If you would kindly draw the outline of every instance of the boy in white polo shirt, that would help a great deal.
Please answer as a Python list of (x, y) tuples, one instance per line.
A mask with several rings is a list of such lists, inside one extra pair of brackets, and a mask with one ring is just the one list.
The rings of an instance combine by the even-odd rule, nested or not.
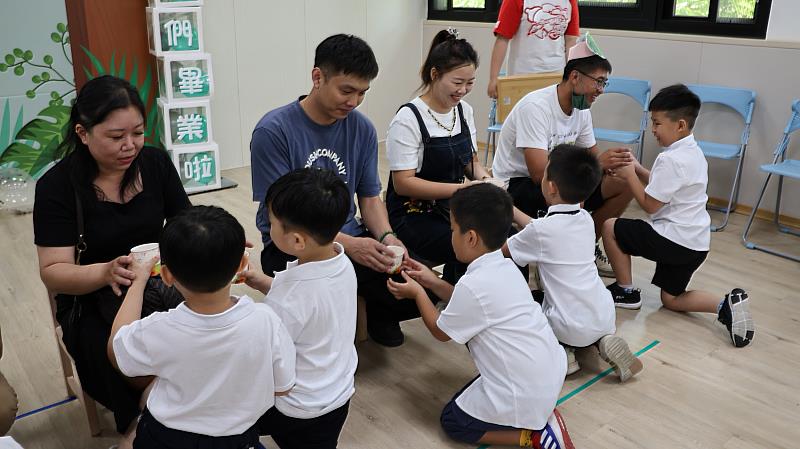
[(246, 265), (244, 230), (235, 218), (221, 208), (209, 206), (196, 206), (185, 210), (167, 222), (160, 237), (161, 275), (166, 285), (174, 285), (185, 299), (177, 308), (140, 319), (145, 287), (156, 259), (143, 263), (133, 262), (130, 268), (136, 276), (113, 323), (108, 345), (109, 359), (126, 376), (155, 376), (145, 409), (139, 420), (133, 448), (172, 448), (209, 447), (229, 449), (255, 448), (258, 443), (257, 420), (274, 402), (275, 396), (291, 389), (295, 378), (295, 351), (290, 337), (278, 317), (266, 305), (254, 303), (248, 296), (230, 297), (231, 278)]
[(263, 435), (270, 435), (281, 449), (308, 448), (323, 449), (336, 448), (341, 430), (347, 417), (350, 399), (354, 392), (354, 375), (358, 361), (354, 344), (357, 309), (357, 278), (352, 264), (339, 243), (333, 241), (347, 219), (351, 200), (345, 183), (331, 171), (315, 168), (305, 168), (288, 173), (273, 183), (267, 191), (265, 203), (271, 225), (270, 238), (279, 250), (298, 259), (287, 263), (286, 270), (275, 273), (274, 279), (260, 273), (246, 274), (245, 283), (267, 294), (265, 301), (283, 321), (295, 345), (297, 353), (295, 386), (289, 394), (276, 399), (276, 404), (259, 421), (259, 432)]
[(641, 307), (640, 291), (633, 288), (631, 274), (631, 255), (642, 256), (657, 263), (652, 283), (661, 288), (661, 302), (667, 308), (675, 311), (716, 313), (729, 332), (732, 343), (737, 347), (747, 346), (754, 338), (754, 325), (749, 309), (749, 297), (743, 289), (735, 288), (722, 299), (709, 292), (686, 289), (693, 274), (705, 260), (710, 246), (710, 218), (706, 210), (708, 172), (706, 160), (691, 132), (701, 106), (700, 99), (684, 85), (679, 84), (664, 88), (653, 98), (649, 105), (654, 136), (664, 149), (657, 157), (650, 172), (637, 163), (619, 170), (619, 174), (630, 185), (636, 200), (644, 211), (650, 214), (650, 220), (611, 219), (605, 222), (603, 229), (603, 239), (618, 280), (609, 287), (617, 307), (636, 309)]
[[(409, 261), (401, 275), (407, 282), (387, 281), (389, 289), (397, 298), (414, 298), (425, 324), (434, 337), (442, 341), (452, 340), (467, 346), (480, 374), (460, 391), (445, 407), (441, 416), (441, 426), (451, 438), (464, 442), (555, 449), (573, 448), (566, 426), (555, 407), (564, 379), (566, 368), (566, 357), (538, 304), (533, 301), (526, 281), (513, 263), (504, 258), (500, 250), (508, 234), (512, 219), (512, 200), (506, 192), (492, 184), (477, 184), (457, 191), (450, 201), (453, 247), (459, 261), (470, 265), (454, 287), (416, 261)], [(428, 288), (441, 299), (450, 298), (441, 315), (430, 301), (423, 287)]]
[(518, 224), (525, 226), (520, 232), (509, 238), (502, 252), (520, 266), (537, 263), (544, 296), (542, 308), (557, 338), (566, 347), (568, 360), (567, 376), (580, 369), (573, 349), (596, 345), (602, 358), (613, 367), (623, 383), (642, 370), (642, 362), (634, 356), (623, 339), (614, 335), (616, 314), (612, 298), (599, 276), (594, 263), (594, 241), (592, 216), (580, 206), (596, 188), (602, 176), (602, 171), (596, 157), (587, 149), (561, 143), (550, 152), (542, 181), (542, 192), (549, 206), (546, 217)]

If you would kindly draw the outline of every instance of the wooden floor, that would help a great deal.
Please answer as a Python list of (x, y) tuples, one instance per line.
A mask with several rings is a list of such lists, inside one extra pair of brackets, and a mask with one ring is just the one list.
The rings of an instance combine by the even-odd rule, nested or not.
[[(800, 448), (800, 264), (742, 247), (740, 236), (745, 217), (733, 216), (731, 225), (723, 232), (713, 234), (711, 255), (693, 279), (692, 286), (722, 294), (739, 285), (750, 292), (756, 327), (756, 340), (746, 349), (733, 349), (723, 328), (711, 315), (674, 313), (660, 308), (657, 290), (648, 283), (655, 265), (637, 258), (634, 264), (634, 280), (642, 289), (645, 304), (640, 311), (618, 310), (618, 330), (634, 351), (660, 341), (642, 356), (646, 369), (632, 381), (620, 386), (613, 375), (604, 377), (564, 402), (560, 407), (577, 448), (719, 449)], [(407, 341), (401, 348), (387, 349), (368, 341), (357, 345), (360, 362), (356, 378), (356, 391), (340, 443), (343, 448), (476, 448), (448, 440), (438, 426), (439, 412), (449, 398), (477, 373), (465, 348), (455, 343), (439, 343), (428, 334), (419, 319), (403, 323)], [(20, 396), (20, 413), (31, 411), (66, 398), (44, 289), (39, 279), (32, 233), (31, 215), (1, 215), (0, 220), (0, 320), (6, 349), (0, 367)], [(10, 434), (27, 449), (105, 449), (116, 441), (115, 435), (108, 429), (100, 437), (90, 437), (81, 406), (75, 401), (17, 420)], [(245, 227), (250, 241), (261, 242), (253, 221), (257, 205), (251, 201), (249, 168), (229, 170), (223, 174), (239, 183), (239, 188), (191, 197), (195, 204), (217, 204), (231, 211)], [(587, 350), (577, 355), (584, 369), (566, 381), (561, 395), (568, 395), (608, 368)], [(800, 254), (800, 239), (778, 234), (764, 221), (758, 224), (754, 236)], [(105, 410), (102, 417), (105, 429), (111, 428), (111, 415)], [(641, 216), (641, 211), (632, 205), (628, 216)], [(236, 286), (235, 293), (254, 293), (245, 287)]]

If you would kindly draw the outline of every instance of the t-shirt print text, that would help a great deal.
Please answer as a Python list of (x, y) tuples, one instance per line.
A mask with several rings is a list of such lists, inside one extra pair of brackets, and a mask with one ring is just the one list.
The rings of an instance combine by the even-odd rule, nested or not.
[(317, 165), (323, 168), (327, 168), (337, 172), (340, 175), (346, 177), (347, 173), (346, 166), (337, 153), (326, 148), (320, 148), (309, 154), (309, 155), (304, 168), (308, 168), (314, 166), (318, 159), (323, 158), (329, 160), (331, 163), (325, 163), (321, 161)]
[(569, 20), (569, 13), (568, 8), (562, 6), (549, 3), (542, 3), (544, 4), (526, 8), (524, 11), (528, 21), (531, 25), (527, 33), (528, 37), (532, 35), (540, 39), (548, 38), (552, 40), (556, 40), (563, 36), (568, 26)]
[(549, 150), (553, 150), (557, 145), (563, 144), (567, 144), (574, 145), (577, 140), (578, 135), (578, 131), (571, 131), (562, 134), (556, 133), (551, 134)]

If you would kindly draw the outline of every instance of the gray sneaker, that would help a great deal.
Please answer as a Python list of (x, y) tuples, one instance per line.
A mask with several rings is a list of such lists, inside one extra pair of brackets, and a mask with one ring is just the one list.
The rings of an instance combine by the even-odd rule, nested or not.
[(600, 339), (597, 345), (601, 358), (611, 365), (620, 378), (620, 382), (625, 382), (644, 369), (642, 362), (631, 352), (627, 343), (622, 338), (612, 335), (608, 335)]
[(730, 335), (733, 345), (738, 348), (746, 346), (754, 339), (754, 325), (752, 316), (749, 310), (749, 298), (746, 292), (739, 288), (735, 288), (730, 293), (725, 296), (718, 313), (718, 320), (725, 325)]

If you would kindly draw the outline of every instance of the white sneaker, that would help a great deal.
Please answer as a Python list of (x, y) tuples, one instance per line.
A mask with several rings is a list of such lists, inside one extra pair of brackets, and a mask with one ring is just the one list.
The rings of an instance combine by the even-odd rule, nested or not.
[(580, 370), (580, 366), (576, 358), (575, 353), (575, 349), (571, 347), (563, 346), (567, 356), (567, 362), (568, 364), (566, 374), (568, 376), (574, 374)]
[(607, 335), (600, 339), (597, 345), (601, 358), (611, 365), (620, 378), (620, 382), (625, 382), (644, 369), (642, 362), (632, 354), (627, 343), (622, 338), (612, 335)]
[(604, 252), (604, 248), (602, 245), (602, 240), (600, 240), (596, 243), (595, 252), (595, 263), (597, 267), (599, 275), (603, 277), (615, 278), (615, 274), (611, 265), (610, 264), (608, 259)]

